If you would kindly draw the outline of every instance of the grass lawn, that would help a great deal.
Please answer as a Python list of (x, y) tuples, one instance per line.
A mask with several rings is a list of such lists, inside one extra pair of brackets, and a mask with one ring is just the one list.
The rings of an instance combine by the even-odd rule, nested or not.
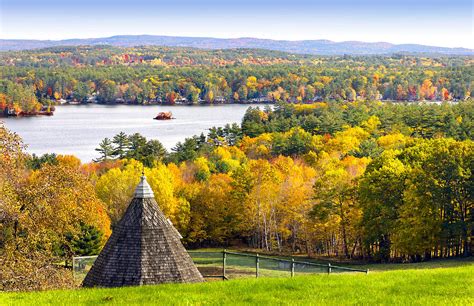
[[(389, 271), (377, 271), (367, 275), (360, 273), (335, 274), (329, 275), (321, 274), (302, 276), (291, 278), (251, 278), (199, 284), (172, 284), (153, 286), (106, 289), (85, 289), (22, 293), (0, 293), (0, 305), (40, 305), (44, 304), (59, 305), (91, 305), (104, 304), (117, 305), (158, 304), (162, 305), (211, 304), (217, 305), (228, 304), (264, 304), (268, 305), (283, 304), (318, 304), (322, 305), (367, 304), (404, 305), (408, 304), (429, 305), (474, 305), (474, 262), (470, 260), (450, 260), (430, 263), (399, 265), (392, 269), (387, 264), (383, 269)], [(371, 264), (370, 269), (376, 269)]]

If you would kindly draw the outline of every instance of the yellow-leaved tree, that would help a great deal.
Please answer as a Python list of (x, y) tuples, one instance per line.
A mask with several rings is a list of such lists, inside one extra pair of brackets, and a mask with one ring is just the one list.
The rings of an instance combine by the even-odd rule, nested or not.
[(112, 228), (121, 219), (133, 196), (134, 191), (140, 179), (141, 173), (144, 169), (148, 181), (155, 194), (155, 198), (160, 208), (167, 217), (181, 229), (186, 227), (189, 213), (189, 203), (183, 198), (176, 196), (175, 191), (175, 181), (179, 175), (179, 169), (171, 163), (169, 166), (159, 163), (154, 168), (144, 168), (140, 162), (133, 160), (129, 160), (120, 168), (113, 168), (98, 178), (96, 185), (96, 192), (98, 196), (107, 206), (107, 210), (112, 222)]
[[(357, 180), (364, 172), (367, 165), (371, 160), (368, 158), (357, 158), (352, 156), (348, 156), (341, 160), (333, 156), (323, 155), (318, 165), (318, 174), (314, 186), (314, 206), (311, 214), (316, 226), (320, 231), (315, 235), (321, 240), (326, 240), (327, 244), (323, 247), (328, 255), (337, 255), (341, 250), (347, 258), (352, 257), (357, 247), (361, 247), (361, 237), (358, 225), (360, 221), (362, 212), (357, 200)], [(335, 240), (343, 242), (341, 244), (334, 244)]]
[[(310, 219), (308, 218), (312, 208), (313, 186), (316, 174), (314, 169), (297, 160), (296, 161), (289, 157), (280, 156), (274, 162), (274, 166), (279, 172), (281, 176), (281, 183), (279, 187), (279, 191), (280, 199), (278, 203), (276, 217), (276, 225), (277, 233), (275, 236), (282, 240), (291, 242), (291, 247), (293, 252), (298, 251), (297, 246), (302, 245), (306, 246), (306, 253), (310, 254), (310, 250), (309, 246), (312, 232)], [(279, 251), (282, 249), (282, 242), (277, 240)]]
[(71, 271), (67, 269), (61, 263), (68, 263), (75, 250), (74, 242), (80, 240), (84, 225), (94, 228), (102, 234), (98, 236), (97, 247), (104, 243), (110, 232), (110, 223), (104, 205), (96, 196), (92, 185), (76, 164), (58, 159), (57, 165), (45, 164), (37, 171), (29, 171), (26, 167), (21, 139), (0, 125), (0, 267), (0, 290), (36, 290), (72, 286), (73, 280)]

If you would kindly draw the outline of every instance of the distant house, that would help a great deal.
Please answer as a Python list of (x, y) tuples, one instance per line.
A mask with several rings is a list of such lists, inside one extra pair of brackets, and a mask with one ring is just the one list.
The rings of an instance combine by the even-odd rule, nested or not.
[(224, 97), (222, 96), (218, 96), (214, 99), (214, 103), (225, 103), (226, 101)]
[(189, 100), (185, 97), (181, 97), (175, 100), (175, 104), (189, 104)]
[(250, 99), (249, 102), (254, 103), (271, 103), (272, 101), (271, 99), (266, 96), (261, 96), (259, 97)]
[(98, 103), (97, 99), (95, 95), (90, 95), (92, 96), (88, 96), (86, 100), (88, 104), (89, 103)]
[(17, 116), (18, 114), (14, 108), (12, 108), (6, 107), (4, 112), (6, 116)]

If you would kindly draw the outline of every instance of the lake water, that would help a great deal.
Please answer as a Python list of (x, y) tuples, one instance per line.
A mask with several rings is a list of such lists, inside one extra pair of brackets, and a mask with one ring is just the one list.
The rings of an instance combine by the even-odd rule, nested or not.
[[(207, 135), (207, 130), (214, 126), (223, 126), (228, 123), (240, 123), (247, 108), (254, 105), (245, 105), (233, 104), (206, 106), (161, 106), (95, 105), (74, 105), (57, 106), (54, 116), (50, 117), (45, 116), (22, 118), (0, 118), (5, 124), (7, 128), (19, 134), (28, 146), (27, 151), (31, 153), (42, 154), (47, 153), (68, 154), (77, 156), (84, 162), (88, 162), (99, 156), (95, 149), (103, 138), (107, 137), (111, 138), (118, 133), (122, 131), (128, 134), (139, 133), (148, 138), (158, 139), (169, 150), (178, 142), (203, 132)], [(163, 121), (153, 120), (153, 116), (162, 111), (171, 111), (176, 119)]]

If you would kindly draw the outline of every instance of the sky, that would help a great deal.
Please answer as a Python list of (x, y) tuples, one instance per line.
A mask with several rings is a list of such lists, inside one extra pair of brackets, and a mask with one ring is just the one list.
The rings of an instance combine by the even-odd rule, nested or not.
[(438, 46), (474, 48), (473, 0), (352, 0), (291, 0), (287, 1), (271, 0), (137, 0), (0, 0), (0, 39), (46, 39), (93, 38), (117, 35), (132, 35), (145, 34), (179, 36), (231, 38), (249, 37), (290, 40), (328, 39), (335, 41), (344, 41), (353, 40), (370, 42), (413, 43)]

